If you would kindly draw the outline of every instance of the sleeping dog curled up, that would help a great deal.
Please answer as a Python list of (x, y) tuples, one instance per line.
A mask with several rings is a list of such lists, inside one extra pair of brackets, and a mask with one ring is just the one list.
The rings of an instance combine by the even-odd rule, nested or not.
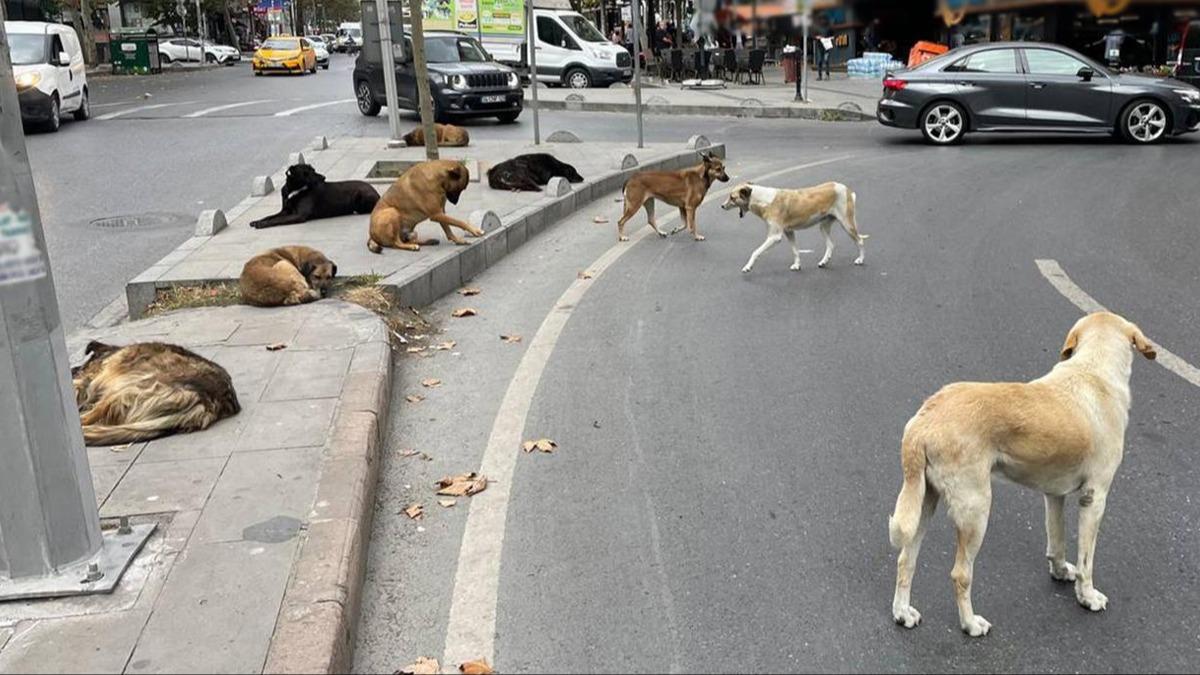
[(270, 307), (302, 304), (320, 299), (326, 292), (337, 272), (337, 266), (322, 253), (309, 247), (296, 245), (281, 247), (269, 250), (253, 257), (245, 264), (239, 282), (243, 300), (249, 304), (262, 307)]
[[(468, 146), (470, 139), (466, 129), (451, 124), (434, 124), (437, 145), (441, 147), (459, 147)], [(408, 147), (425, 146), (423, 127), (419, 126), (402, 137)]]
[(90, 446), (116, 445), (152, 439), (172, 434), (203, 430), (218, 420), (240, 413), (240, 405), (230, 376), (221, 366), (178, 346), (160, 343), (142, 343), (121, 347), (91, 341), (84, 350), (90, 359), (72, 371), (74, 389), (85, 441)]
[(369, 183), (362, 181), (345, 181), (329, 182), (309, 164), (296, 164), (288, 168), (285, 183), (281, 191), (283, 207), (279, 213), (250, 223), (251, 228), (259, 229), (306, 222), (310, 220), (356, 214), (369, 214), (379, 199), (379, 194)]
[(487, 172), (489, 188), (500, 190), (525, 191), (539, 191), (554, 177), (563, 177), (572, 183), (581, 183), (584, 179), (572, 165), (561, 161), (547, 153), (531, 153), (518, 156), (495, 165)]

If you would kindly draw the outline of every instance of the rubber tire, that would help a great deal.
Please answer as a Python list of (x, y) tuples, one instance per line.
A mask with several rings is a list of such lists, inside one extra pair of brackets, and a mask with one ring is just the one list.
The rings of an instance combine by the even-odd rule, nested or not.
[(51, 104), (51, 115), (50, 119), (43, 123), (42, 130), (46, 132), (53, 133), (59, 131), (61, 124), (61, 111), (60, 102), (57, 94), (53, 94)]
[(258, 69), (253, 69), (254, 75), (257, 76), (262, 76), (262, 71)]
[(86, 86), (82, 91), (81, 95), (82, 99), (79, 108), (72, 113), (75, 120), (80, 122), (89, 120), (91, 116), (89, 96)]
[(165, 53), (160, 53), (160, 61), (161, 65), (170, 65), (173, 61), (172, 57)]
[[(593, 82), (590, 74), (585, 69), (576, 67), (569, 70), (563, 75), (563, 85), (572, 89), (585, 89), (593, 87)], [(583, 77), (579, 81), (585, 83), (581, 86), (577, 86), (574, 81), (577, 74)]]
[(381, 104), (378, 103), (371, 94), (369, 85), (366, 80), (360, 80), (356, 86), (356, 104), (361, 114), (365, 116), (372, 117), (378, 116), (382, 108)]
[(324, 70), (329, 70), (330, 66), (330, 65), (328, 62), (324, 64), (320, 67)]
[[(941, 147), (957, 145), (961, 144), (966, 136), (969, 125), (969, 120), (965, 111), (962, 106), (951, 101), (937, 101), (924, 109), (918, 118), (919, 129), (928, 144)], [(924, 120), (934, 106), (947, 105), (953, 107), (958, 113), (963, 122), (963, 128), (956, 138), (949, 142), (943, 142), (933, 139), (926, 130)]]
[(204, 59), (206, 64), (213, 64), (217, 62), (216, 57), (212, 54), (206, 54)]
[(521, 111), (517, 111), (515, 112), (508, 112), (497, 115), (497, 118), (501, 124), (511, 124), (515, 122), (519, 116)]
[[(1162, 142), (1168, 137), (1171, 124), (1170, 113), (1168, 109), (1157, 101), (1146, 99), (1140, 99), (1132, 102), (1123, 109), (1118, 119), (1117, 136), (1126, 143), (1134, 145), (1152, 145)], [(1164, 112), (1167, 120), (1167, 129), (1157, 138), (1151, 141), (1142, 141), (1133, 136), (1129, 129), (1128, 118), (1135, 107), (1147, 103), (1157, 106)]]

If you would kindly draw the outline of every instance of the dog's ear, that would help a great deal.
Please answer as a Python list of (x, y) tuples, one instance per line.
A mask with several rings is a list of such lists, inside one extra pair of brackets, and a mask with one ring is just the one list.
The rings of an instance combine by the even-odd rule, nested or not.
[(310, 261), (306, 260), (300, 266), (299, 270), (303, 277), (307, 280), (311, 279), (311, 276), (316, 266)]
[(1130, 322), (1131, 332), (1130, 340), (1133, 346), (1136, 349), (1146, 358), (1150, 360), (1155, 360), (1157, 356), (1157, 351), (1137, 325)]
[(336, 264), (331, 262), (331, 278), (336, 277), (337, 275), (338, 268)]
[(447, 170), (447, 177), (452, 181), (457, 182), (462, 179), (463, 169), (462, 165), (455, 165)]
[(1078, 346), (1079, 340), (1079, 332), (1078, 327), (1073, 327), (1067, 336), (1063, 346), (1060, 352), (1060, 360), (1064, 361), (1071, 358)]
[(85, 348), (84, 353), (89, 356), (94, 355), (102, 355), (113, 351), (117, 348), (98, 341), (89, 341)]

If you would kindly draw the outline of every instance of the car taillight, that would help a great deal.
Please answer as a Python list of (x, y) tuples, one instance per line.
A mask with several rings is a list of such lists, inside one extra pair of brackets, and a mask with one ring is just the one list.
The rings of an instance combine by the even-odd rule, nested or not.
[(904, 80), (896, 78), (886, 78), (883, 82), (884, 90), (897, 91), (903, 90), (907, 86), (908, 82)]

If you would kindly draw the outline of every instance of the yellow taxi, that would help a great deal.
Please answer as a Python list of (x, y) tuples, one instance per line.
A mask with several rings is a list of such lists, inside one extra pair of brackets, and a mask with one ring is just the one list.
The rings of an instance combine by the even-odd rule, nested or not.
[(304, 38), (287, 36), (275, 36), (267, 39), (254, 54), (252, 60), (252, 68), (256, 76), (271, 71), (306, 73), (317, 73), (316, 52), (311, 42)]

